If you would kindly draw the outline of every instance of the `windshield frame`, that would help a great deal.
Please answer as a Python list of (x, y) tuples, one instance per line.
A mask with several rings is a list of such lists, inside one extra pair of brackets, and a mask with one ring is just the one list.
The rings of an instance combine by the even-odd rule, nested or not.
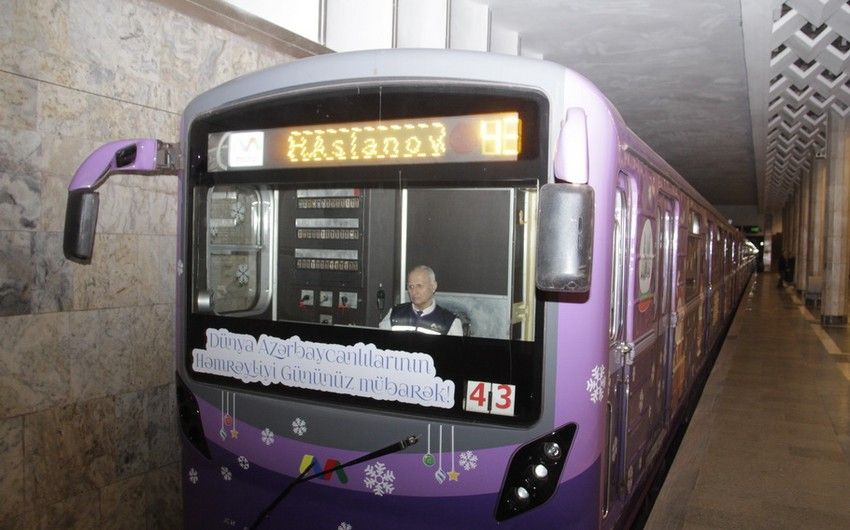
[[(193, 220), (195, 187), (222, 185), (276, 185), (285, 178), (288, 187), (327, 188), (361, 186), (386, 187), (396, 189), (425, 187), (502, 188), (540, 186), (548, 179), (548, 99), (540, 91), (464, 85), (450, 87), (435, 83), (427, 89), (405, 85), (337, 88), (290, 97), (264, 98), (248, 106), (237, 106), (199, 118), (190, 125), (190, 169), (186, 184), (186, 219)], [(277, 321), (241, 316), (224, 316), (196, 313), (193, 308), (194, 281), (186, 284), (185, 331), (185, 351), (181, 352), (186, 372), (193, 380), (265, 395), (311, 400), (317, 403), (400, 414), (507, 425), (530, 425), (541, 416), (543, 374), (543, 300), (535, 295), (534, 341), (527, 341), (445, 336), (425, 337), (365, 327), (339, 327), (306, 322)], [(208, 133), (248, 126), (280, 126), (298, 118), (280, 119), (290, 107), (310, 108), (302, 116), (324, 110), (323, 122), (357, 119), (393, 118), (392, 98), (398, 98), (395, 109), (416, 108), (419, 114), (435, 111), (415, 105), (417, 101), (449, 100), (439, 115), (461, 114), (490, 109), (500, 110), (519, 103), (521, 115), (532, 124), (523, 132), (525, 149), (517, 161), (275, 169), (264, 169), (212, 172), (206, 170)], [(440, 377), (457, 381), (453, 409), (441, 409), (280, 385), (265, 386), (232, 378), (195, 372), (192, 367), (192, 349), (203, 347), (206, 329), (225, 329), (258, 337), (264, 334), (286, 339), (293, 336), (329, 344), (378, 344), (383, 348), (432, 355)], [(515, 416), (502, 416), (470, 412), (463, 409), (464, 382), (469, 379), (514, 384), (523, 390), (524, 398), (517, 397)], [(365, 98), (380, 101), (381, 116), (356, 111), (351, 114), (330, 111), (353, 99)], [(184, 251), (186, 271), (193, 271), (194, 222), (190, 222)], [(462, 371), (471, 364), (478, 368), (473, 377)]]

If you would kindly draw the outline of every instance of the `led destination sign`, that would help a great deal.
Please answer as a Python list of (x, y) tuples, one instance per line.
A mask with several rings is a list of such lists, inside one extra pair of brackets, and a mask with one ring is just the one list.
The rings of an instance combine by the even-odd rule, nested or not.
[(496, 113), (442, 117), (355, 122), (314, 126), (300, 126), (248, 131), (217, 132), (208, 135), (209, 148), (208, 171), (215, 172), (233, 170), (358, 165), (513, 161), (517, 160), (522, 148), (521, 136), (522, 124), (517, 112)]

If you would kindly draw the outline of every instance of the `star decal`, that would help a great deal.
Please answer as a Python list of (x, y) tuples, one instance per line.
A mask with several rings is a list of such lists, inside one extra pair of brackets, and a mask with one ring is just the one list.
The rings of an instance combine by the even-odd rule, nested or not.
[(450, 481), (458, 481), (459, 473), (459, 472), (452, 470), (447, 472), (447, 475)]
[(234, 439), (238, 438), (239, 431), (235, 430), (237, 429), (232, 429), (230, 432), (232, 438)]

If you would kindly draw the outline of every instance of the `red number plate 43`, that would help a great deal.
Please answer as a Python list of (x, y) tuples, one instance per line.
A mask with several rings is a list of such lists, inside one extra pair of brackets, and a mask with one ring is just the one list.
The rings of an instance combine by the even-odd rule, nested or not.
[(464, 405), (464, 410), (475, 412), (510, 416), (514, 416), (515, 396), (515, 385), (476, 381), (468, 381), (467, 384)]

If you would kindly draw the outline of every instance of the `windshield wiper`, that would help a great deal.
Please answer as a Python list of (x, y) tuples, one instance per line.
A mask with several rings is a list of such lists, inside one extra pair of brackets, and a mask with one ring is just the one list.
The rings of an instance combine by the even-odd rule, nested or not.
[(299, 484), (327, 474), (332, 473), (350, 466), (403, 450), (417, 443), (420, 436), (412, 435), (408, 435), (405, 439), (378, 450), (372, 452), (350, 461), (308, 476), (307, 475), (311, 468), (309, 466), (273, 500), (271, 504), (259, 514), (253, 523), (249, 526), (249, 530), (256, 530), (259, 526), (282, 500), (286, 497), (293, 488)]

